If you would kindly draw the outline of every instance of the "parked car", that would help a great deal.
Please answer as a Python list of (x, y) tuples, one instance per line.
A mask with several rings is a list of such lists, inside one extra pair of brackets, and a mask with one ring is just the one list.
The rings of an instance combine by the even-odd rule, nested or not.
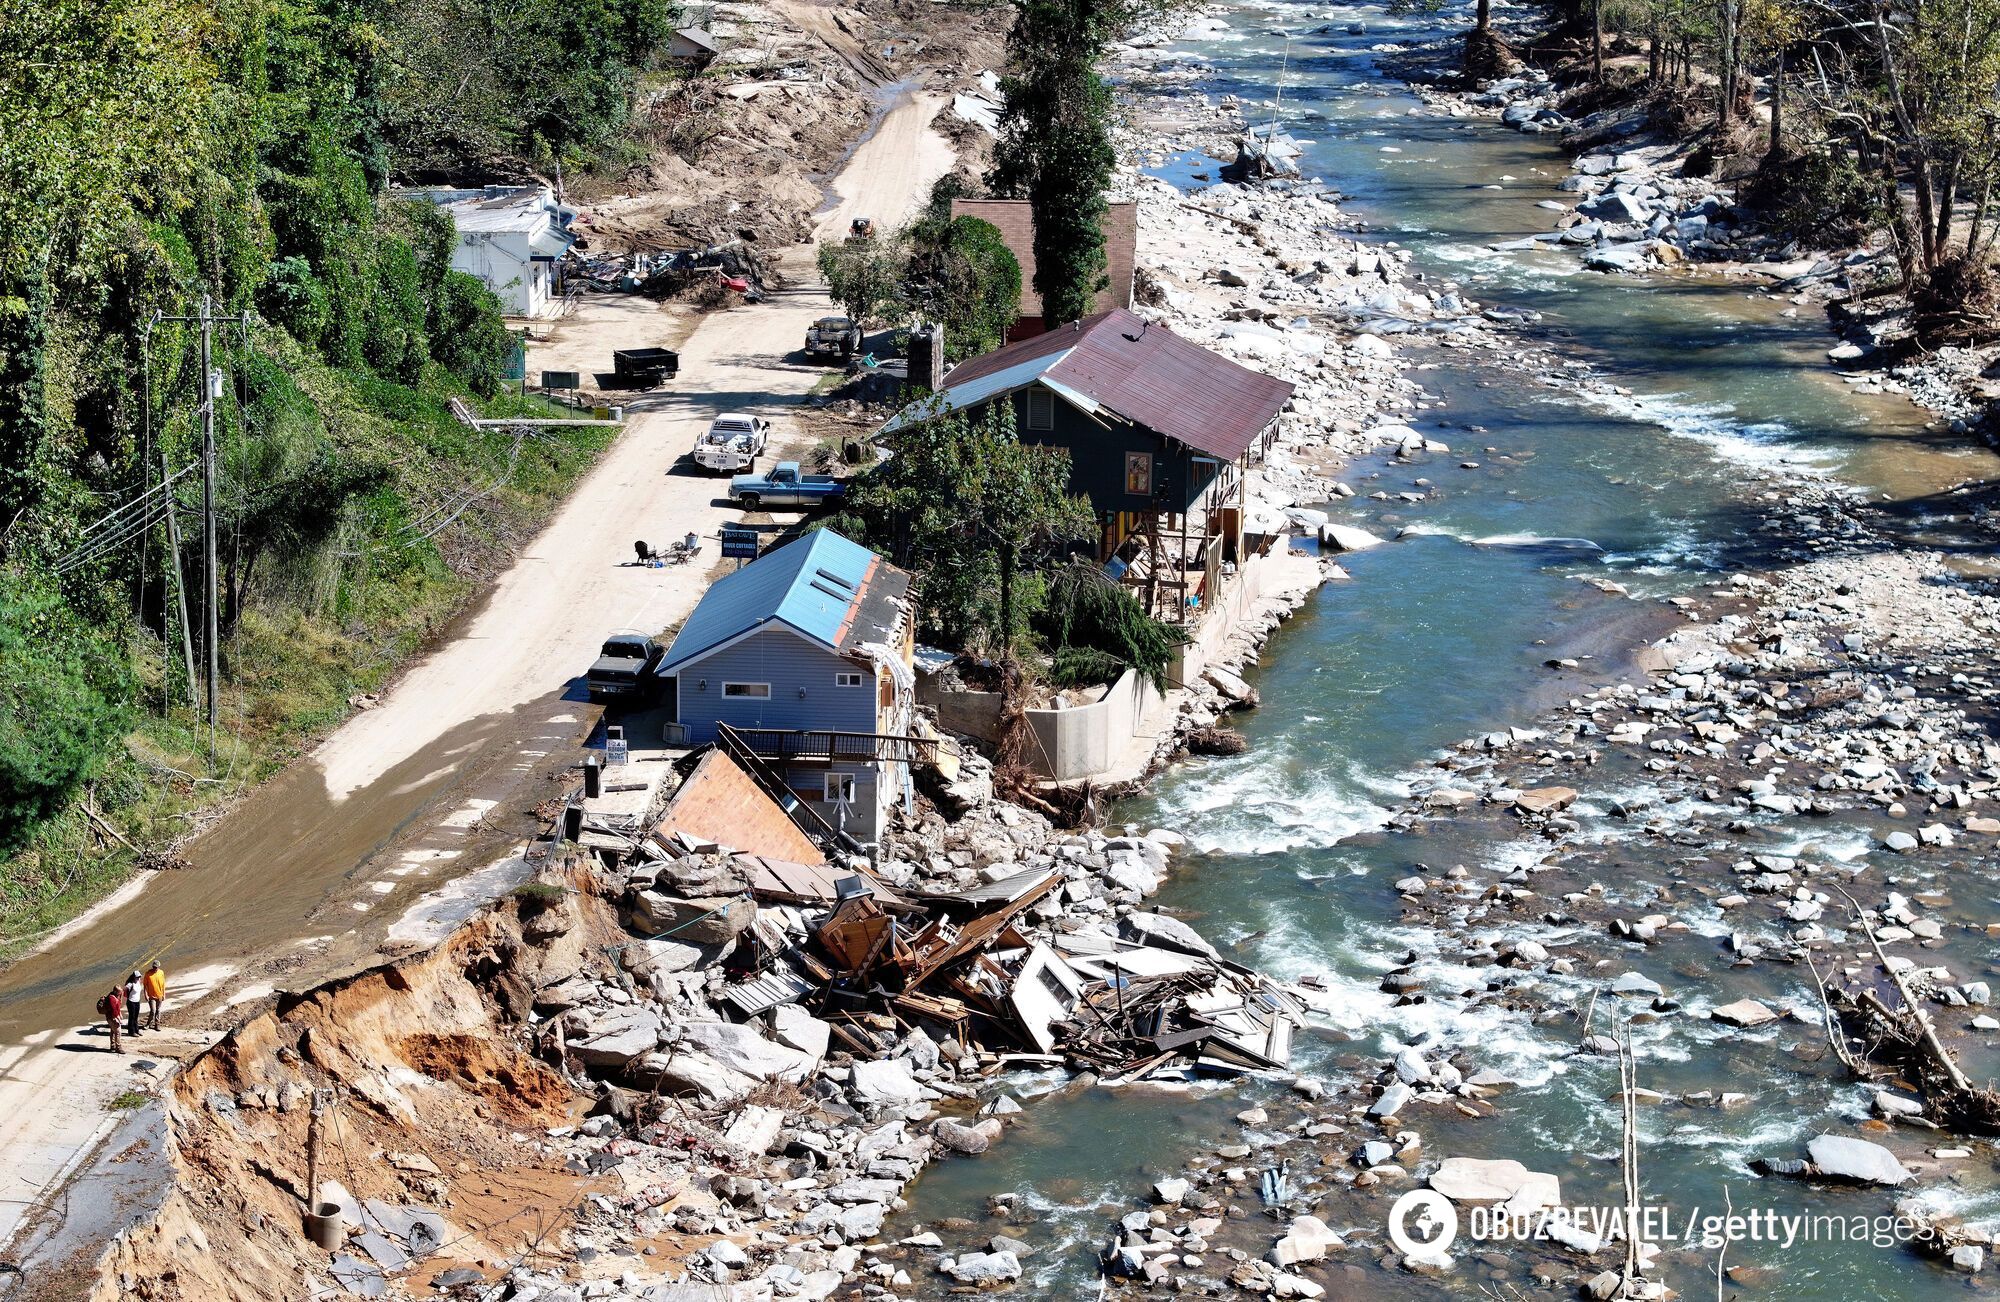
[(762, 506), (792, 506), (809, 508), (839, 501), (846, 491), (845, 483), (830, 476), (802, 474), (797, 461), (779, 462), (767, 475), (738, 475), (731, 480), (730, 498), (746, 510), (755, 510)]
[(816, 357), (837, 355), (844, 361), (853, 357), (862, 348), (863, 334), (857, 323), (847, 316), (833, 315), (817, 319), (806, 332), (804, 347), (809, 356)]
[(650, 637), (636, 632), (617, 632), (606, 638), (601, 647), (599, 656), (589, 669), (586, 680), (589, 696), (594, 701), (613, 699), (646, 699), (658, 686), (653, 674), (665, 650)]
[(677, 352), (663, 348), (638, 348), (613, 351), (614, 371), (621, 384), (633, 387), (656, 387), (678, 373), (679, 359)]
[(748, 412), (724, 413), (715, 418), (695, 446), (694, 459), (702, 468), (721, 473), (748, 472), (754, 470), (757, 458), (763, 453), (768, 439), (769, 422)]

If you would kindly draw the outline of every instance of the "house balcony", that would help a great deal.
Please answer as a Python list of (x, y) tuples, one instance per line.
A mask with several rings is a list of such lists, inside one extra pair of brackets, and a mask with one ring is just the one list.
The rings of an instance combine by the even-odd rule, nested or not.
[(912, 764), (936, 763), (939, 740), (917, 736), (817, 730), (760, 729), (721, 725), (718, 732), (731, 744), (767, 762), (785, 764), (815, 764), (889, 762)]

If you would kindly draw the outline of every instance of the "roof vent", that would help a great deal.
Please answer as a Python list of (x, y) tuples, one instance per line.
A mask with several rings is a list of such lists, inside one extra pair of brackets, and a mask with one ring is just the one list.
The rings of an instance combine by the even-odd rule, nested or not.
[(855, 590), (855, 585), (838, 575), (820, 567), (815, 572), (818, 577), (836, 586), (851, 592)]

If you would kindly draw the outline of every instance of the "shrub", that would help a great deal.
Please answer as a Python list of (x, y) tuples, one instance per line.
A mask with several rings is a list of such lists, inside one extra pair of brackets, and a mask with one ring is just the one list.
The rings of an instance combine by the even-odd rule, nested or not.
[(36, 823), (52, 815), (78, 788), (101, 772), (128, 723), (132, 681), (124, 650), (86, 625), (52, 596), (25, 590), (17, 580), (0, 578), (0, 850), (14, 850), (24, 843)]
[(501, 319), (498, 298), (477, 278), (463, 272), (447, 271), (432, 309), (431, 348), (436, 361), (471, 387), (480, 397), (491, 397), (500, 390), (516, 348), (516, 341)]
[(269, 321), (283, 329), (302, 344), (317, 348), (332, 321), (332, 311), (326, 291), (305, 258), (293, 255), (274, 262), (266, 279), (256, 293), (258, 311)]
[(1861, 242), (1884, 218), (1879, 187), (1861, 172), (1845, 149), (1836, 145), (1828, 145), (1766, 162), (1745, 189), (1745, 200), (1763, 215), (1765, 226), (1773, 233), (1810, 242), (1821, 247), (1837, 247)]

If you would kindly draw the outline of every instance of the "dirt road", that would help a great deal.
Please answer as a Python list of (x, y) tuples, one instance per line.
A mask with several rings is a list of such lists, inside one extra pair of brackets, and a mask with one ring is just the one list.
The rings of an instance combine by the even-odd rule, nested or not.
[[(686, 461), (696, 436), (718, 411), (755, 410), (774, 419), (774, 450), (799, 439), (788, 412), (826, 373), (798, 355), (807, 324), (831, 306), (812, 275), (811, 248), (799, 247), (782, 260), (790, 285), (767, 302), (701, 318), (682, 344), (682, 373), (670, 387), (628, 402), (628, 426), (547, 527), (447, 641), (409, 670), (372, 710), (354, 716), (315, 751), (255, 792), (187, 852), (188, 868), (149, 876), (0, 977), (0, 1170), (0, 1246), (14, 1234), (23, 1208), (102, 1135), (107, 1099), (156, 1073), (98, 1051), (102, 1043), (83, 1032), (98, 992), (156, 950), (175, 981), (170, 1008), (187, 1020), (193, 1004), (243, 1004), (281, 984), (297, 988), (369, 959), (389, 917), (515, 842), (537, 790), (525, 781), (561, 763), (597, 721), (578, 680), (610, 629), (660, 630), (683, 620), (716, 570), (717, 526), (736, 517), (720, 482)], [(920, 94), (893, 107), (839, 173), (822, 231), (844, 232), (853, 215), (891, 223), (908, 214), (953, 161), (949, 144), (929, 126), (942, 98)], [(676, 316), (639, 299), (592, 298), (528, 359), (530, 368), (605, 370), (611, 348), (677, 338)], [(706, 540), (702, 562), (657, 570), (627, 566), (635, 539), (661, 544), (692, 530)]]

